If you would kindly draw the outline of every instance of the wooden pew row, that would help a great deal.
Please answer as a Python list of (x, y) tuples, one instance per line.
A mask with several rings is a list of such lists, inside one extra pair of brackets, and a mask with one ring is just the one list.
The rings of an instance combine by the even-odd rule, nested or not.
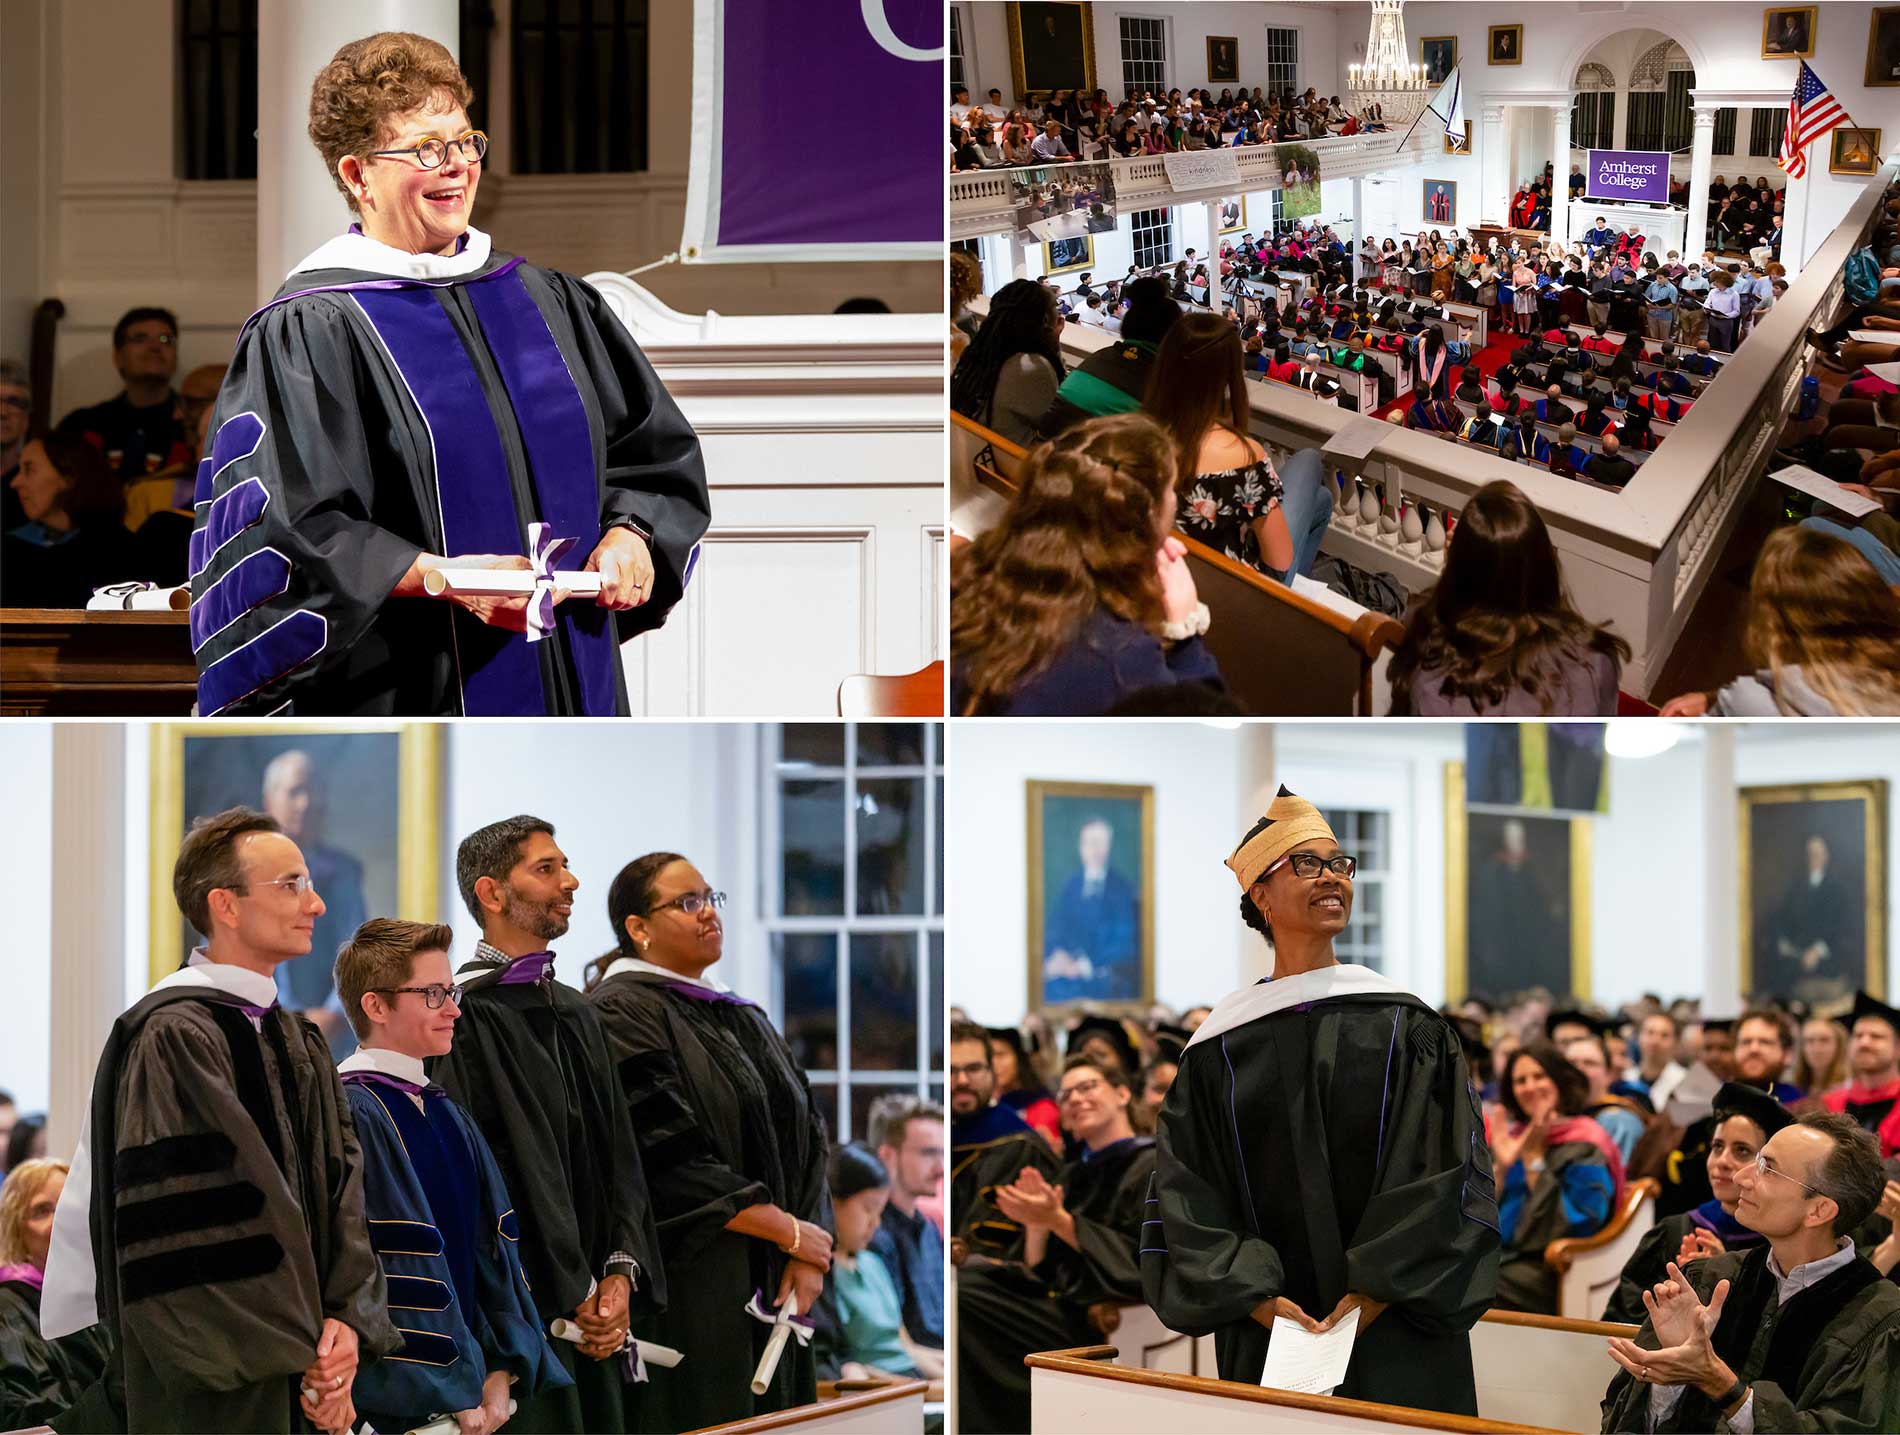
[[(1182, 534), (1199, 596), (1208, 606), (1213, 621), (1204, 641), (1218, 663), (1232, 697), (1251, 713), (1278, 715), (1373, 715), (1373, 667), (1404, 634), (1398, 621), (1363, 608), (1349, 614), (1311, 599)], [(953, 530), (972, 537), (995, 521), (1016, 491), (1012, 476), (1025, 450), (952, 412), (951, 497)]]
[[(1565, 327), (1583, 339), (1594, 337), (1594, 325), (1573, 323)], [(1654, 339), (1644, 335), (1643, 340), (1645, 354), (1658, 355), (1664, 343), (1669, 341)], [(1607, 328), (1605, 336), (1620, 346), (1628, 336), (1627, 332)], [(1712, 349), (1711, 357), (1720, 365), (1725, 364), (1734, 356), (1730, 353)], [(1679, 354), (1684, 351), (1684, 345), (1679, 341), (1675, 341)], [(1692, 352), (1695, 346), (1691, 344), (1686, 347)]]
[(1570, 1319), (1593, 1320), (1601, 1314), (1620, 1280), (1621, 1273), (1642, 1238), (1655, 1222), (1655, 1205), (1660, 1186), (1656, 1180), (1645, 1178), (1627, 1183), (1621, 1204), (1603, 1228), (1593, 1236), (1561, 1239), (1546, 1246), (1544, 1263), (1559, 1274), (1559, 1315)]
[[(1703, 376), (1678, 370), (1691, 386), (1686, 398), (1696, 399), (1719, 374)], [(1606, 371), (1614, 361), (1616, 355), (1593, 350), (1582, 350), (1592, 361), (1593, 368), (1599, 376)], [(1563, 343), (1539, 336), (1535, 341), (1545, 355), (1554, 356), (1564, 351)], [(1662, 363), (1647, 359), (1639, 359), (1636, 364), (1637, 372), (1653, 374), (1662, 371)]]
[[(1586, 434), (1579, 431), (1575, 437), (1576, 445), (1592, 452), (1601, 452), (1603, 448), (1600, 436)], [(1655, 451), (1622, 447), (1621, 452), (1639, 469)], [(1476, 405), (1454, 398), (1453, 404), (1467, 419), (1476, 415)], [(1538, 420), (1536, 426), (1541, 435), (1553, 439), (1559, 426)]]
[(1298, 1394), (1189, 1375), (1134, 1369), (1114, 1362), (1113, 1346), (1095, 1346), (1026, 1356), (1031, 1375), (1031, 1435), (1068, 1435), (1083, 1429), (1091, 1435), (1150, 1435), (1156, 1431), (1192, 1431), (1199, 1435), (1256, 1435), (1263, 1430), (1344, 1435), (1348, 1432), (1440, 1431), (1460, 1435), (1501, 1435), (1513, 1431), (1549, 1435), (1555, 1427), (1466, 1417), (1330, 1396)]
[(927, 1384), (920, 1379), (878, 1386), (778, 1412), (704, 1428), (689, 1435), (763, 1435), (767, 1432), (796, 1431), (798, 1435), (913, 1435), (921, 1435), (924, 1425)]

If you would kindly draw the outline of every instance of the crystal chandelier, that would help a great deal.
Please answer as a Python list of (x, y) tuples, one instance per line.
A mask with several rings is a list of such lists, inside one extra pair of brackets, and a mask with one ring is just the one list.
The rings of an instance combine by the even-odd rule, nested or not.
[(1402, 10), (1404, 0), (1371, 0), (1372, 14), (1368, 31), (1365, 63), (1352, 65), (1349, 70), (1349, 92), (1354, 112), (1363, 113), (1369, 106), (1378, 105), (1388, 126), (1409, 124), (1423, 109), (1433, 90), (1423, 66), (1409, 61)]

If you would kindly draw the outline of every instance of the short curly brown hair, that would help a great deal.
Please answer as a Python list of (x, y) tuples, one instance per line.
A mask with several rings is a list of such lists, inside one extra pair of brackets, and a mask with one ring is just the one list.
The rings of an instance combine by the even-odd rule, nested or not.
[(337, 171), (342, 158), (351, 155), (363, 156), (381, 144), (393, 118), (432, 102), (469, 108), (474, 92), (448, 49), (433, 39), (409, 32), (382, 32), (345, 44), (316, 76), (311, 93), (308, 134), (353, 212), (360, 207)]

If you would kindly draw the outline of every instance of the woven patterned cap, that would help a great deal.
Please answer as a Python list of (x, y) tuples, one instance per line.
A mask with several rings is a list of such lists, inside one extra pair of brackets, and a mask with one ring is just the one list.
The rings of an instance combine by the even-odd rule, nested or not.
[(1234, 872), (1243, 890), (1248, 890), (1272, 864), (1287, 852), (1307, 842), (1320, 839), (1338, 840), (1318, 808), (1282, 785), (1263, 818), (1263, 824), (1240, 844), (1224, 863)]

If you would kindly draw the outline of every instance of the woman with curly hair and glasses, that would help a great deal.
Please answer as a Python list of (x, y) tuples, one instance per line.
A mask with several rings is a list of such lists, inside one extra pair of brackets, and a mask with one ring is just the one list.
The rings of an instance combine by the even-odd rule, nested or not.
[[(246, 322), (215, 409), (210, 454), (198, 467), (197, 526), (191, 538), (192, 634), (201, 714), (614, 715), (628, 712), (619, 641), (658, 626), (683, 594), (710, 509), (697, 437), (601, 295), (581, 281), (499, 252), (470, 222), (488, 142), (468, 121), (471, 88), (445, 47), (420, 35), (388, 31), (345, 44), (314, 79), (308, 133), (356, 222), (298, 264), (274, 299)], [(539, 570), (516, 596), (446, 585), (438, 569)], [(597, 574), (598, 592), (570, 601), (556, 569)]]

